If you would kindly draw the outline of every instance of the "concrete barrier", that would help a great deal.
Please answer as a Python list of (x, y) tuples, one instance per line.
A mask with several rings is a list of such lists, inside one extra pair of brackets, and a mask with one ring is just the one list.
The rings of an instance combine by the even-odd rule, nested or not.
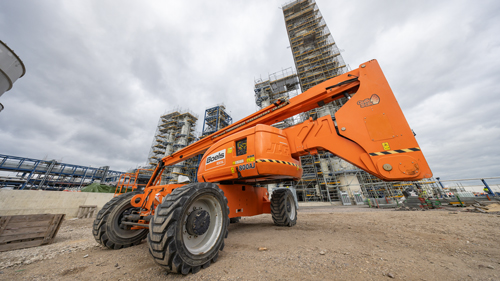
[(99, 211), (105, 203), (112, 199), (114, 194), (110, 193), (67, 192), (53, 191), (19, 190), (0, 190), (0, 216), (13, 215), (42, 214), (46, 213), (53, 214), (66, 214), (66, 218), (72, 218), (77, 216), (80, 205), (97, 205)]
[(335, 206), (339, 206), (343, 204), (339, 201), (335, 201), (333, 202), (299, 202), (299, 207), (322, 207)]

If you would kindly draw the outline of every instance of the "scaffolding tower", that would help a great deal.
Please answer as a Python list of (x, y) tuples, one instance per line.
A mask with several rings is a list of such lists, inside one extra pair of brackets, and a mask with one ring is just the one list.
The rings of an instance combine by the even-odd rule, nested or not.
[[(317, 5), (314, 0), (299, 0), (285, 4), (282, 8), (287, 32), (301, 90), (305, 91), (318, 84), (346, 72), (347, 68), (336, 44)], [(299, 197), (305, 201), (339, 201), (339, 190), (340, 179), (334, 171), (332, 161), (341, 161), (329, 153), (321, 153), (317, 155), (310, 155), (301, 157), (301, 163), (305, 176), (295, 184)], [(313, 110), (301, 114), (297, 122), (303, 122), (311, 117), (315, 119), (327, 115), (333, 116), (346, 100), (340, 99)]]
[(302, 91), (306, 91), (315, 85), (346, 72), (347, 68), (336, 44), (317, 5), (314, 0), (298, 0), (284, 5), (282, 8), (290, 44)]
[[(154, 168), (162, 158), (171, 154), (181, 149), (194, 142), (198, 139), (195, 130), (198, 116), (188, 110), (174, 109), (162, 115), (159, 120), (155, 134), (148, 157), (149, 168)], [(177, 183), (179, 175), (187, 176), (193, 183), (193, 172), (196, 168), (197, 161), (190, 159), (165, 168), (163, 174), (164, 178), (163, 183)]]
[[(210, 107), (205, 110), (202, 133), (200, 139), (210, 135), (230, 125), (233, 121), (231, 116), (226, 112), (225, 104), (219, 104), (215, 106)], [(190, 177), (194, 179), (193, 182), (197, 182), (197, 173), (200, 162), (204, 154), (200, 154), (196, 157), (194, 157), (187, 161), (192, 161), (192, 167)]]
[[(280, 99), (289, 99), (301, 93), (300, 90), (298, 77), (294, 70), (290, 67), (268, 75), (266, 80), (259, 78), (254, 80), (254, 93), (256, 105), (261, 109), (266, 107)], [(292, 117), (273, 125), (273, 126), (282, 129), (293, 125), (297, 122), (296, 117)]]
[(220, 104), (213, 107), (207, 108), (205, 111), (203, 127), (202, 132), (202, 137), (207, 136), (231, 124), (232, 124), (232, 118), (226, 111), (225, 104)]

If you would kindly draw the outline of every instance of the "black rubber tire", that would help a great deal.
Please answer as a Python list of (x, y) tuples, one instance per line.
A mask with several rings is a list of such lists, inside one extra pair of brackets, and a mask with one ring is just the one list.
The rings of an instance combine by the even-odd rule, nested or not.
[(292, 192), (288, 189), (275, 189), (272, 194), (271, 201), (271, 212), (273, 221), (276, 225), (281, 226), (286, 226), (290, 227), (295, 225), (297, 220), (297, 210)]
[(238, 223), (240, 221), (241, 217), (237, 217), (233, 218), (230, 218), (230, 224)]
[(140, 192), (131, 192), (115, 197), (104, 205), (102, 209), (98, 213), (93, 225), (93, 234), (96, 241), (100, 244), (110, 249), (120, 249), (140, 244), (142, 240), (146, 238), (148, 231), (147, 229), (133, 230), (124, 230), (119, 227), (119, 222), (120, 216), (125, 211), (132, 208), (130, 201), (133, 196)]
[[(216, 262), (219, 252), (223, 250), (224, 246), (224, 239), (227, 238), (228, 232), (227, 228), (229, 223), (227, 200), (223, 192), (216, 184), (210, 183), (192, 183), (181, 187), (174, 189), (172, 193), (166, 196), (163, 201), (157, 208), (154, 216), (150, 223), (148, 239), (149, 251), (156, 263), (164, 267), (168, 272), (175, 273), (188, 274), (189, 272), (196, 273), (203, 268), (207, 268), (211, 263)], [(185, 222), (183, 218), (189, 211), (191, 204), (201, 197), (206, 195), (214, 197), (220, 205), (222, 216), (222, 222), (220, 232), (212, 248), (201, 254), (196, 255), (191, 253), (185, 246), (183, 235), (183, 228)]]

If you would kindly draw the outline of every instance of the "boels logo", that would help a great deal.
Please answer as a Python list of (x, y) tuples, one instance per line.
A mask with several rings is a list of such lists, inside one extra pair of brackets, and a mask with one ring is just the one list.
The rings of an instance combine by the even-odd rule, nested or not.
[(379, 103), (380, 103), (380, 99), (378, 95), (374, 94), (371, 97), (363, 100), (360, 100), (356, 103), (362, 108), (375, 105)]
[(226, 151), (224, 148), (223, 150), (216, 152), (206, 157), (206, 170), (208, 170), (225, 164), (226, 152)]

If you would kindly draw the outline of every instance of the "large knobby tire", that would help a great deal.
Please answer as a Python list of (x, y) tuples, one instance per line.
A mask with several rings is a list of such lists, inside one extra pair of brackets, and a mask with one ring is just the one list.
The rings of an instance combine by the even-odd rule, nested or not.
[(228, 236), (229, 210), (224, 192), (215, 184), (211, 183), (192, 183), (173, 190), (171, 194), (167, 195), (157, 208), (154, 216), (150, 223), (148, 241), (150, 252), (156, 262), (166, 268), (168, 272), (186, 274), (190, 272), (197, 273), (201, 268), (205, 268), (217, 260), (219, 252), (224, 249), (224, 239)]
[(275, 189), (272, 194), (271, 201), (271, 210), (272, 218), (275, 224), (279, 226), (288, 226), (290, 227), (295, 225), (297, 220), (297, 209), (295, 203), (294, 197), (292, 193), (289, 189)]
[(130, 202), (131, 198), (139, 192), (131, 192), (120, 195), (114, 198), (104, 205), (102, 209), (98, 213), (93, 225), (93, 234), (96, 241), (100, 244), (110, 249), (120, 249), (140, 244), (142, 240), (146, 238), (148, 231), (147, 229), (131, 230), (130, 227), (124, 226), (120, 226), (120, 222), (125, 214), (127, 214), (134, 209)]

